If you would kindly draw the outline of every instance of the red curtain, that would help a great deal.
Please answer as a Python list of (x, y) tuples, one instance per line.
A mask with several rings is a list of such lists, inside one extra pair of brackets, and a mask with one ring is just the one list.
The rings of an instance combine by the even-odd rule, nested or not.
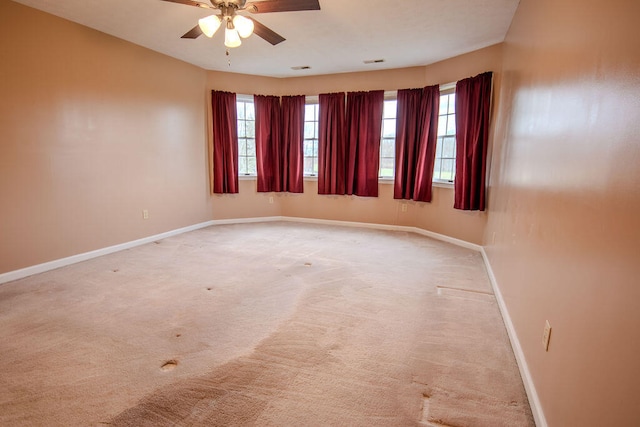
[(345, 157), (346, 153), (345, 138), (345, 93), (319, 94), (319, 140), (318, 159), (319, 163), (318, 180), (318, 194), (345, 194)]
[(237, 130), (236, 94), (222, 91), (212, 91), (212, 127), (213, 132), (212, 157), (213, 193), (238, 193), (238, 163)]
[(383, 108), (384, 100), (384, 90), (366, 92), (349, 92), (347, 96), (347, 106), (346, 123), (348, 131), (347, 136), (347, 164), (345, 186), (345, 193), (363, 196), (378, 197), (379, 156)]
[(432, 197), (432, 181), (437, 139), (438, 118), (440, 94), (439, 86), (435, 85), (419, 89), (409, 89), (399, 90), (397, 96), (396, 137), (396, 166), (394, 188), (394, 199), (406, 199), (425, 202), (430, 202)]
[(456, 85), (456, 174), (454, 184), (454, 208), (464, 210), (485, 210), (485, 185), (490, 108), (492, 84), (492, 72), (487, 72), (476, 76), (458, 81)]
[(286, 191), (294, 193), (303, 193), (303, 141), (304, 129), (305, 95), (297, 96), (282, 96), (282, 138), (283, 160), (282, 165), (283, 169), (281, 175), (283, 180), (282, 187), (282, 191)]
[(276, 96), (272, 96), (254, 95), (255, 119), (255, 130), (257, 173), (257, 192), (282, 191), (282, 179), (281, 172), (282, 168), (281, 131), (281, 120), (280, 98)]

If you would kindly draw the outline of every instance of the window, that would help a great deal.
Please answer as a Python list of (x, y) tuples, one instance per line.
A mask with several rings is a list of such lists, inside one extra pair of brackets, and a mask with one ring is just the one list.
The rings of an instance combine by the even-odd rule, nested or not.
[(433, 180), (450, 182), (454, 181), (455, 173), (456, 140), (455, 136), (456, 132), (455, 117), (455, 91), (449, 93), (441, 94), (438, 124), (438, 134), (435, 159)]
[(238, 172), (240, 176), (245, 175), (256, 175), (257, 171), (256, 166), (255, 122), (255, 112), (253, 100), (252, 96), (242, 95), (238, 95), (236, 104), (237, 110), (238, 144), (238, 155), (239, 159), (238, 166)]
[(380, 150), (379, 178), (393, 178), (395, 169), (395, 145), (396, 121), (397, 99), (388, 99), (384, 101), (383, 111), (382, 130)]
[(319, 104), (317, 103), (308, 103), (305, 105), (304, 126), (303, 157), (304, 155), (304, 167), (303, 174), (306, 176), (318, 176), (318, 149), (319, 129), (318, 125), (319, 119)]

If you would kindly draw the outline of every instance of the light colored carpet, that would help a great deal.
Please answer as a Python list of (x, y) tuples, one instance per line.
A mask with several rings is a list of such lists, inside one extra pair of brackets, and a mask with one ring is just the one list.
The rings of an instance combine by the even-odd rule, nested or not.
[(534, 426), (519, 372), (479, 253), (413, 234), (351, 228), (277, 222), (209, 227), (0, 286), (0, 426), (21, 426), (170, 426), (523, 426)]

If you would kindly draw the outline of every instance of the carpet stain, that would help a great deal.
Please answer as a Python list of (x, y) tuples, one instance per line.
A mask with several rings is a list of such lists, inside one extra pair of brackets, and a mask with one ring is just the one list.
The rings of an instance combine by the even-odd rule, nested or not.
[(305, 261), (304, 266), (308, 267), (312, 266), (312, 263), (310, 262), (306, 262)]
[(429, 413), (430, 401), (429, 402), (430, 396), (426, 394), (423, 394), (422, 411), (422, 416), (421, 421), (424, 422), (428, 422), (429, 417)]
[(178, 363), (178, 361), (174, 359), (172, 359), (167, 361), (159, 368), (163, 371), (171, 371), (177, 367)]

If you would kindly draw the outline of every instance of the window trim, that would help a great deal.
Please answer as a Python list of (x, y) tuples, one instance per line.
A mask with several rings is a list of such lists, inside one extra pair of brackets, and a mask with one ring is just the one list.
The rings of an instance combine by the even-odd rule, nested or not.
[[(440, 96), (446, 95), (455, 94), (456, 82), (449, 83), (440, 85)], [(432, 176), (432, 185), (438, 184), (436, 186), (448, 188), (453, 188), (454, 184), (455, 176), (454, 180), (448, 181), (450, 180), (434, 179)], [(455, 162), (454, 160), (454, 170), (455, 168)], [(456, 159), (457, 161), (457, 156)]]
[[(306, 105), (316, 105), (318, 113), (317, 130), (318, 131), (316, 140), (316, 154), (315, 158), (319, 160), (319, 126), (320, 122), (319, 107), (319, 95), (305, 95), (305, 112), (304, 123), (306, 123)], [(304, 169), (304, 161), (307, 156), (304, 155), (304, 143), (306, 139), (304, 136), (304, 129), (303, 131), (303, 179), (310, 178), (317, 178), (319, 174), (307, 174)]]
[[(254, 105), (254, 127), (255, 125), (255, 111), (254, 96), (245, 94), (236, 94), (236, 104), (239, 102), (250, 103)], [(249, 178), (257, 178), (257, 170), (255, 174), (249, 173), (241, 173), (238, 169), (238, 179)], [(238, 152), (238, 163), (240, 158), (240, 137), (238, 134), (237, 138)], [(240, 120), (236, 117), (236, 123)], [(258, 159), (254, 154), (254, 158)], [(248, 155), (243, 157), (249, 157)], [(255, 128), (254, 131), (255, 134)], [(255, 136), (254, 139), (255, 142)]]

